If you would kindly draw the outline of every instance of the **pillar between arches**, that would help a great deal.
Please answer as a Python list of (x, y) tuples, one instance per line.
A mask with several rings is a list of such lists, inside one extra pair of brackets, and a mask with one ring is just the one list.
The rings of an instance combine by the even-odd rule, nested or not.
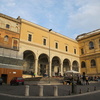
[(37, 73), (38, 65), (38, 59), (35, 59), (35, 73), (37, 77)]
[(61, 74), (63, 77), (63, 63), (59, 64), (61, 65), (60, 68), (61, 66), (60, 72), (61, 70)]
[(53, 76), (50, 74), (52, 73), (51, 70), (52, 70), (51, 65), (51, 60), (49, 63), (49, 77)]

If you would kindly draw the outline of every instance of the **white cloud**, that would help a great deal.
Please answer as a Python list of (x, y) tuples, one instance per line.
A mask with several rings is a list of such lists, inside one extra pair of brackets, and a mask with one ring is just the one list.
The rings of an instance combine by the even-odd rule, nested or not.
[[(77, 6), (80, 7), (76, 9), (75, 12), (71, 13), (69, 16), (69, 21), (68, 26), (69, 28), (73, 28), (73, 29), (78, 31), (76, 32), (84, 32), (92, 30), (99, 28), (100, 24), (100, 17), (99, 19), (100, 13), (99, 14), (100, 8), (100, 1), (96, 0), (90, 0), (92, 1), (87, 0), (83, 0), (83, 1), (78, 3)], [(78, 0), (76, 1), (81, 1), (79, 0)]]
[(100, 17), (99, 19), (100, 13), (99, 14), (100, 8), (100, 0), (0, 0), (0, 12), (6, 14), (15, 18), (18, 16), (22, 16), (20, 17), (22, 18), (40, 25), (47, 28), (53, 28), (53, 30), (65, 35), (72, 37), (76, 36), (76, 34), (82, 34), (80, 33), (91, 31), (96, 29), (99, 28), (100, 24)]

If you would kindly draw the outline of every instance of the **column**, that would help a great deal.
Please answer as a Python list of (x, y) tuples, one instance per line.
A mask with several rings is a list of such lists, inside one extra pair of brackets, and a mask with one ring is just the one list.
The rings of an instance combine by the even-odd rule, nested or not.
[(37, 77), (37, 73), (38, 65), (38, 61), (39, 60), (35, 59), (35, 73)]
[(52, 76), (51, 73), (52, 73), (51, 70), (52, 70), (51, 66), (51, 62), (50, 60), (49, 67), (49, 76), (51, 77)]
[(72, 70), (73, 64), (71, 62), (70, 70)]
[(61, 66), (61, 71), (60, 69), (61, 72), (62, 77), (63, 75), (63, 65), (62, 62), (60, 68)]

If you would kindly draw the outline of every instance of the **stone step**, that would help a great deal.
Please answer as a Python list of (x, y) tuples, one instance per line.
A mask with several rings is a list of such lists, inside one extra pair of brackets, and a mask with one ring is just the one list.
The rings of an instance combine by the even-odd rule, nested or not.
[(35, 77), (31, 78), (25, 78), (25, 81), (50, 81), (48, 80), (53, 81), (62, 81), (63, 79), (63, 77), (49, 77), (51, 78), (47, 77)]

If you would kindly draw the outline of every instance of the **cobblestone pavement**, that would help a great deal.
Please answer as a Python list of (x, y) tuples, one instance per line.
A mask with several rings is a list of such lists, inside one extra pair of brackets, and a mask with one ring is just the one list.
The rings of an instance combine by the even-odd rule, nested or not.
[[(0, 85), (0, 93), (10, 94), (13, 95), (20, 96), (24, 96), (25, 94), (25, 84), (23, 87), (22, 85), (16, 86), (4, 85), (4, 83), (1, 87)], [(89, 90), (90, 91), (94, 91), (94, 87), (96, 87), (96, 90), (100, 90), (100, 83), (92, 83), (89, 85), (77, 85), (77, 94), (79, 94), (81, 88), (81, 92), (84, 93), (88, 91)], [(61, 96), (65, 96), (69, 95), (69, 89), (71, 92), (71, 87), (73, 86), (69, 85), (62, 85), (61, 84), (57, 85), (58, 87), (58, 95)], [(43, 85), (44, 91), (44, 96), (53, 96), (54, 94), (53, 89), (55, 84), (50, 85), (46, 85), (40, 84)], [(30, 87), (30, 94), (29, 92), (30, 96), (39, 96), (39, 85), (31, 85), (33, 84), (29, 85)]]

